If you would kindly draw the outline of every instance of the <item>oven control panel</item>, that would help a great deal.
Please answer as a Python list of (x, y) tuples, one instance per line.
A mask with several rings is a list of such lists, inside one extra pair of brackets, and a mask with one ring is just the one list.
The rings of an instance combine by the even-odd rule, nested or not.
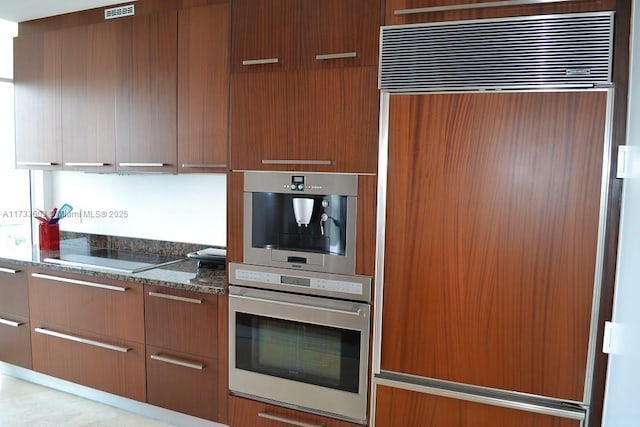
[(235, 279), (239, 281), (250, 282), (261, 284), (280, 285), (287, 288), (294, 287), (304, 288), (343, 294), (358, 295), (364, 295), (364, 288), (362, 283), (354, 281), (330, 279), (326, 278), (304, 277), (282, 274), (244, 269), (235, 269)]

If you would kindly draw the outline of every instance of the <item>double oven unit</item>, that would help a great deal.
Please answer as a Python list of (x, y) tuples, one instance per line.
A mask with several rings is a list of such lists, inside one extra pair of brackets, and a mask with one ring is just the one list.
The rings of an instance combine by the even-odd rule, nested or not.
[(366, 425), (371, 297), (371, 277), (355, 275), (355, 248), (358, 175), (282, 172), (244, 172), (244, 263), (229, 263), (229, 388), (233, 394)]

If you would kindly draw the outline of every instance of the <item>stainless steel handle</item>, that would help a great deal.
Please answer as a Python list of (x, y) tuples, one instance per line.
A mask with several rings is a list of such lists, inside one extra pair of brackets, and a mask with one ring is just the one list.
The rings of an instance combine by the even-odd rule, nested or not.
[(517, 6), (531, 4), (554, 3), (577, 1), (575, 0), (505, 0), (503, 1), (496, 1), (477, 3), (471, 3), (455, 5), (426, 7), (420, 8), (402, 9), (394, 10), (394, 15), (396, 16), (416, 14), (452, 11), (458, 10), (473, 9), (498, 7)]
[(118, 164), (121, 167), (161, 167), (165, 166), (165, 163), (156, 163), (148, 162), (150, 163), (144, 162), (122, 162)]
[(330, 54), (319, 54), (315, 56), (316, 61), (317, 60), (328, 60), (337, 59), (350, 58), (354, 58), (357, 56), (357, 52), (353, 51), (355, 52), (336, 53)]
[(83, 338), (71, 335), (61, 333), (53, 331), (43, 328), (34, 328), (34, 332), (38, 333), (63, 339), (93, 346), (114, 351), (125, 353), (132, 350), (131, 348), (114, 345), (98, 341)]
[(149, 291), (149, 296), (172, 300), (184, 302), (196, 304), (201, 304), (205, 301), (203, 299), (199, 299), (189, 298), (172, 295), (159, 293), (157, 292)]
[(20, 272), (22, 270), (18, 270), (2, 267), (0, 267), (0, 271), (1, 273), (16, 274)]
[(262, 164), (286, 165), (331, 165), (334, 163), (330, 160), (300, 160), (278, 159), (262, 159)]
[(94, 163), (88, 162), (65, 162), (64, 164), (65, 166), (74, 167), (103, 167), (108, 165), (105, 163), (98, 162)]
[(239, 295), (229, 295), (230, 298), (235, 298), (257, 302), (261, 302), (262, 303), (267, 302), (272, 303), (290, 307), (301, 308), (312, 308), (324, 311), (355, 316), (359, 316), (362, 312), (360, 308), (355, 311), (336, 309), (326, 307), (322, 307), (308, 304), (303, 304), (281, 301), (264, 298), (257, 298)]
[(0, 318), (0, 324), (16, 328), (24, 324), (23, 322), (17, 322), (6, 319)]
[(322, 423), (321, 424), (309, 423), (293, 419), (272, 414), (263, 411), (258, 413), (259, 417), (292, 425), (300, 427), (323, 427), (326, 425)]
[(159, 361), (175, 365), (191, 368), (191, 369), (202, 370), (204, 369), (206, 365), (202, 363), (187, 362), (183, 360), (170, 357), (164, 356), (160, 354), (151, 354), (150, 359)]
[(264, 58), (266, 59), (262, 59), (244, 60), (242, 61), (242, 65), (248, 66), (252, 65), (256, 65), (271, 64), (279, 63), (279, 58)]
[(85, 281), (74, 279), (38, 273), (32, 273), (32, 277), (40, 278), (42, 279), (78, 285), (102, 289), (115, 291), (124, 292), (129, 288), (117, 286)]
[(56, 165), (56, 163), (50, 162), (30, 162), (26, 161), (28, 162), (17, 162), (17, 165), (20, 166), (52, 166)]
[(186, 163), (181, 165), (182, 168), (220, 168), (227, 167), (227, 164), (198, 164)]

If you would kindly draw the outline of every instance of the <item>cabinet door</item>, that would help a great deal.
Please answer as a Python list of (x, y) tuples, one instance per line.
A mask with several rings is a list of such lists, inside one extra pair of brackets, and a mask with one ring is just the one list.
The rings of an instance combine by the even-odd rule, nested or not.
[(208, 6), (181, 10), (179, 18), (178, 97), (178, 171), (182, 173), (187, 172), (202, 172), (223, 171), (227, 168), (229, 76), (229, 7), (227, 2)]
[(74, 27), (60, 31), (63, 46), (61, 63), (62, 97), (62, 136), (64, 169), (100, 172), (115, 172), (115, 93), (117, 86), (116, 35), (117, 25), (112, 22)]
[(292, 70), (298, 67), (298, 62), (300, 11), (299, 0), (233, 0), (232, 5), (232, 36), (231, 69), (233, 73), (260, 71)]
[(276, 72), (274, 73), (256, 73), (236, 74), (231, 76), (231, 100), (230, 111), (231, 119), (230, 132), (231, 168), (255, 170), (264, 169), (280, 170), (284, 167), (279, 162), (288, 158), (287, 149), (289, 121), (288, 112), (291, 94), (291, 85), (295, 83), (295, 72), (288, 73)]
[(375, 427), (393, 427), (397, 426), (410, 427), (475, 427), (480, 426), (503, 427), (580, 427), (582, 423), (578, 420), (570, 419), (507, 408), (457, 399), (432, 395), (385, 386), (377, 386), (376, 391), (375, 414)]
[(62, 161), (61, 130), (61, 79), (60, 58), (62, 49), (59, 31), (50, 31), (43, 34), (31, 34), (14, 38), (14, 74), (16, 167), (36, 169), (60, 169)]
[(0, 264), (0, 312), (27, 318), (29, 317), (29, 305), (28, 298), (27, 277), (23, 267), (18, 266), (6, 263)]
[(583, 400), (594, 290), (608, 93), (601, 91), (574, 92), (411, 95), (391, 96), (389, 113), (389, 149), (384, 269), (384, 294), (381, 369), (450, 381), (576, 401)]
[(117, 171), (122, 172), (177, 172), (177, 121), (176, 117), (177, 57), (177, 12), (173, 11), (167, 13), (147, 15), (124, 19), (119, 30), (118, 74), (119, 82), (116, 97), (116, 143)]
[(376, 65), (378, 61), (379, 29), (381, 22), (381, 9), (379, 0), (302, 0), (301, 29), (301, 65), (305, 68), (312, 68), (354, 66)]
[(306, 170), (371, 173), (376, 173), (378, 134), (378, 90), (376, 85), (377, 67), (346, 67), (341, 68), (318, 70), (299, 73), (296, 77), (296, 93), (289, 114), (291, 133), (288, 149), (288, 159), (301, 163), (296, 168), (302, 167)]
[(294, 425), (326, 427), (356, 427), (360, 425), (311, 414), (238, 397), (229, 396), (229, 418), (228, 422), (230, 427), (285, 427)]
[(217, 310), (218, 296), (210, 294), (198, 293), (153, 286), (145, 286), (145, 310), (146, 340), (147, 344), (210, 358), (217, 358)]
[(23, 367), (28, 369), (32, 368), (31, 346), (30, 335), (30, 326), (28, 318), (13, 315), (0, 312), (0, 361)]

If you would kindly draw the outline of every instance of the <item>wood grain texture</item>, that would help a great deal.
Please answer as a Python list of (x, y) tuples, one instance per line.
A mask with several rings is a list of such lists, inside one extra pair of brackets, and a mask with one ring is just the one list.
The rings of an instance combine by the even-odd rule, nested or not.
[(244, 186), (243, 173), (239, 172), (229, 172), (227, 175), (227, 262), (243, 262), (243, 226), (244, 222), (243, 218), (244, 200), (243, 196)]
[(290, 409), (242, 398), (233, 396), (229, 396), (229, 427), (284, 427), (292, 425), (290, 424), (270, 420), (258, 416), (258, 413), (265, 412), (269, 414), (287, 418), (295, 421), (321, 425), (325, 427), (356, 427), (360, 424), (355, 424)]
[[(185, 291), (156, 286), (144, 285), (146, 344), (212, 359), (216, 359), (218, 352), (217, 341), (218, 329), (217, 325), (218, 317), (217, 311), (218, 299), (217, 295)], [(172, 300), (150, 295), (149, 292), (170, 296), (175, 296), (197, 300), (202, 300), (201, 304)]]
[(375, 271), (376, 231), (377, 197), (377, 177), (372, 175), (360, 175), (358, 178), (358, 196), (356, 242), (356, 274), (374, 277)]
[[(315, 68), (377, 65), (378, 61), (379, 29), (381, 22), (380, 0), (305, 0), (300, 3), (302, 8), (300, 41), (301, 45), (301, 52), (300, 65), (304, 68)], [(348, 58), (325, 60), (317, 60), (316, 55), (343, 53), (356, 52), (356, 58)]]
[[(299, 48), (298, 37), (300, 29), (300, 13), (299, 0), (233, 0), (232, 5), (232, 24), (231, 73), (293, 70), (298, 67), (298, 52)], [(277, 58), (279, 63), (262, 65), (243, 65), (244, 60), (272, 59)]]
[(134, 283), (125, 283), (91, 276), (36, 269), (30, 271), (48, 275), (129, 288), (124, 292), (95, 288), (29, 276), (29, 299), (31, 320), (35, 319), (61, 327), (84, 331), (116, 339), (144, 343), (144, 307), (142, 285)]
[(385, 4), (385, 25), (395, 25), (416, 23), (474, 19), (507, 17), (511, 16), (549, 14), (611, 10), (615, 9), (616, 0), (578, 0), (567, 2), (527, 5), (494, 7), (442, 12), (435, 12), (406, 15), (394, 15), (395, 10), (445, 6), (464, 4), (483, 3), (487, 0), (387, 0)]
[(376, 393), (376, 427), (484, 427), (580, 427), (580, 421), (563, 418), (478, 403), (409, 391), (385, 386), (377, 386)]
[(17, 316), (0, 312), (0, 319), (21, 323), (18, 327), (9, 326), (0, 323), (0, 361), (30, 369), (32, 369), (32, 363), (29, 319), (24, 317)]
[[(178, 58), (178, 172), (213, 172), (227, 169), (229, 92), (229, 19), (229, 6), (226, 2), (212, 5), (181, 10), (179, 14)], [(184, 164), (201, 164), (219, 165), (218, 168), (195, 168), (183, 167)]]
[(383, 320), (382, 368), (416, 375), (579, 401), (583, 399), (593, 292), (603, 153), (606, 92), (566, 92), (562, 93), (526, 93), (395, 96), (391, 99), (389, 138), (389, 167)]
[(2, 262), (0, 266), (9, 269), (17, 270), (18, 272), (13, 274), (0, 271), (0, 313), (10, 314), (27, 318), (29, 317), (29, 311), (28, 292), (26, 271), (24, 267)]
[(118, 57), (119, 82), (116, 97), (116, 151), (118, 163), (124, 162), (161, 163), (166, 165), (158, 168), (117, 167), (118, 171), (127, 172), (177, 172), (177, 154), (176, 96), (177, 74), (177, 12), (173, 11), (160, 14), (138, 16), (118, 23), (122, 26)]
[(128, 352), (124, 353), (45, 335), (36, 332), (32, 329), (31, 334), (33, 353), (33, 367), (35, 371), (83, 385), (143, 402), (146, 401), (145, 366), (145, 351), (144, 344), (135, 342), (113, 339), (98, 335), (72, 329), (61, 328), (33, 318), (31, 324), (32, 328), (46, 328), (54, 331), (115, 345), (131, 348)]
[[(147, 401), (151, 404), (213, 421), (218, 421), (218, 406), (221, 402), (218, 397), (218, 388), (217, 361), (188, 354), (153, 346), (147, 346), (147, 359), (146, 363), (147, 379)], [(186, 362), (204, 365), (204, 369), (200, 370), (152, 359), (151, 355), (159, 355)]]

